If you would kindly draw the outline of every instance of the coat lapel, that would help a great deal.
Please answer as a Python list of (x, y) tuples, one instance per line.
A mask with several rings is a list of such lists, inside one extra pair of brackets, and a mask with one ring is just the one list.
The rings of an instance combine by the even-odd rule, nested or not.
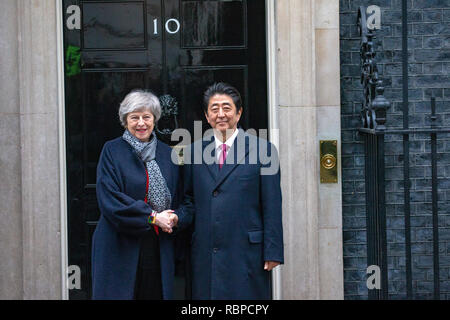
[[(209, 146), (212, 151), (210, 155), (207, 155), (212, 157), (212, 159), (215, 159), (215, 140), (213, 135), (212, 138), (207, 140), (203, 141), (202, 155), (202, 160), (203, 158), (203, 153), (205, 149)], [(208, 171), (215, 182), (217, 178), (219, 172), (218, 167), (218, 165), (214, 162), (210, 164), (208, 164), (203, 161), (203, 164), (207, 167)], [(213, 144), (213, 146), (209, 145)]]
[(155, 159), (160, 169), (162, 175), (165, 179), (167, 184), (167, 186), (173, 196), (174, 191), (173, 187), (174, 187), (172, 179), (172, 173), (170, 169), (170, 161), (172, 160), (167, 158), (167, 154), (163, 152), (161, 152), (160, 144), (157, 144)]

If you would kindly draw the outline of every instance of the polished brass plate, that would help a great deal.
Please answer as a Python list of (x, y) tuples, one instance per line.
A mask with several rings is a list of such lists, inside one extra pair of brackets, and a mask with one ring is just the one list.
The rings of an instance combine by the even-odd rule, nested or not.
[(320, 140), (320, 183), (338, 183), (337, 170), (338, 165), (337, 161), (338, 157), (337, 156), (337, 140)]

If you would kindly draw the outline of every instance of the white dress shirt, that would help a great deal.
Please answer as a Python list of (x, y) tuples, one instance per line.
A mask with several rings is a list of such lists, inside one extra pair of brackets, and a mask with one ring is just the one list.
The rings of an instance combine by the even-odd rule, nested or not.
[[(216, 163), (219, 163), (219, 160), (222, 153), (222, 144), (223, 144), (222, 140), (219, 139), (215, 133), (215, 141), (216, 159)], [(225, 142), (225, 143), (227, 146), (227, 155), (236, 138), (239, 132), (239, 129), (236, 129), (233, 133)]]

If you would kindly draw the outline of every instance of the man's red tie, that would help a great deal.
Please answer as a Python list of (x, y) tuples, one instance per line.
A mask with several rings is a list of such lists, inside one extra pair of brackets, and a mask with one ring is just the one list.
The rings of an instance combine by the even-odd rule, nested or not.
[(227, 153), (227, 146), (226, 144), (222, 144), (221, 146), (222, 148), (222, 152), (219, 159), (219, 168), (220, 170), (225, 162)]

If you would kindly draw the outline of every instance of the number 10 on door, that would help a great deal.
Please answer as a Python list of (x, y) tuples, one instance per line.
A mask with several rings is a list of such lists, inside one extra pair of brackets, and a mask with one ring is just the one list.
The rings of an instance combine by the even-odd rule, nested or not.
[[(180, 28), (180, 23), (177, 19), (173, 18), (169, 19), (168, 19), (165, 24), (165, 29), (167, 33), (171, 34), (175, 34), (179, 32)], [(154, 19), (153, 22), (153, 33), (154, 35), (158, 35), (159, 34), (158, 27), (158, 19)]]

